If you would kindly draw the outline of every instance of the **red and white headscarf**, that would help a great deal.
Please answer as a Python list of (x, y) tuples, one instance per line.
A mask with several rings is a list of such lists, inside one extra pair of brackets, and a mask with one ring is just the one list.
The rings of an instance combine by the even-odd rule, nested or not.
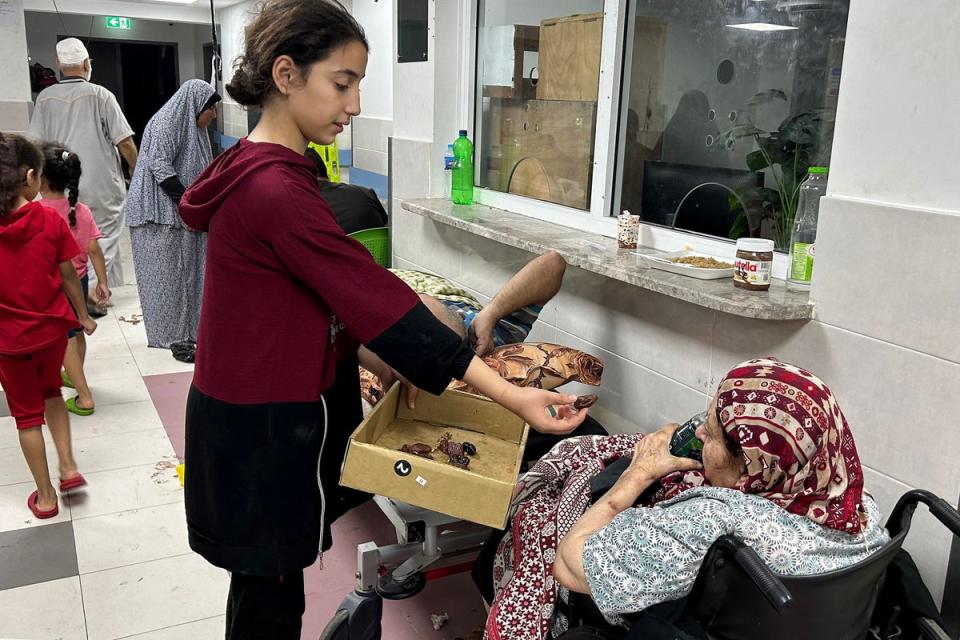
[(734, 367), (719, 385), (717, 407), (720, 422), (728, 437), (741, 447), (747, 472), (736, 488), (769, 499), (791, 513), (802, 515), (824, 526), (851, 534), (859, 533), (866, 517), (862, 505), (863, 473), (856, 447), (845, 418), (834, 396), (822, 380), (805, 370), (770, 357), (745, 362)]

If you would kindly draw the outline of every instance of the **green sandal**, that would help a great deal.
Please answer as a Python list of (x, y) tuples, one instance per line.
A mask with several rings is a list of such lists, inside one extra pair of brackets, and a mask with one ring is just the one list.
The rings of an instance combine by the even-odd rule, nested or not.
[(95, 408), (84, 408), (77, 405), (78, 395), (67, 399), (65, 403), (68, 411), (79, 416), (87, 416), (91, 415), (95, 412)]
[(76, 388), (72, 380), (66, 371), (63, 368), (61, 371), (61, 378), (63, 386), (70, 388)]

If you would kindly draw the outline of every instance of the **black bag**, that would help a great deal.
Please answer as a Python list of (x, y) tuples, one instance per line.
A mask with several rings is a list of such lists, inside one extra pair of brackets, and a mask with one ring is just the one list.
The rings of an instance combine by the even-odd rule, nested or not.
[(883, 586), (878, 597), (871, 624), (871, 640), (931, 640), (942, 637), (931, 631), (931, 626), (943, 626), (941, 615), (912, 558), (907, 551), (900, 549), (888, 567)]

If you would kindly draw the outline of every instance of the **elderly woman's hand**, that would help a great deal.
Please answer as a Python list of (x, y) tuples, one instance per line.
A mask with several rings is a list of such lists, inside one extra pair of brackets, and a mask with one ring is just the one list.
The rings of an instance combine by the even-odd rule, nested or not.
[(636, 445), (631, 463), (626, 473), (641, 477), (652, 482), (673, 472), (695, 470), (702, 468), (700, 463), (692, 459), (674, 456), (669, 451), (670, 441), (674, 433), (680, 426), (675, 423), (670, 423), (659, 430), (644, 437)]

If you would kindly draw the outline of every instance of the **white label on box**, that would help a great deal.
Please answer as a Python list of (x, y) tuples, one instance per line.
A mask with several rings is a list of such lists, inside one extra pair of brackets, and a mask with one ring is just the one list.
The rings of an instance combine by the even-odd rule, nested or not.
[(427, 482), (427, 480), (421, 476), (418, 475), (416, 478), (416, 482), (420, 485), (422, 486), (426, 486)]

